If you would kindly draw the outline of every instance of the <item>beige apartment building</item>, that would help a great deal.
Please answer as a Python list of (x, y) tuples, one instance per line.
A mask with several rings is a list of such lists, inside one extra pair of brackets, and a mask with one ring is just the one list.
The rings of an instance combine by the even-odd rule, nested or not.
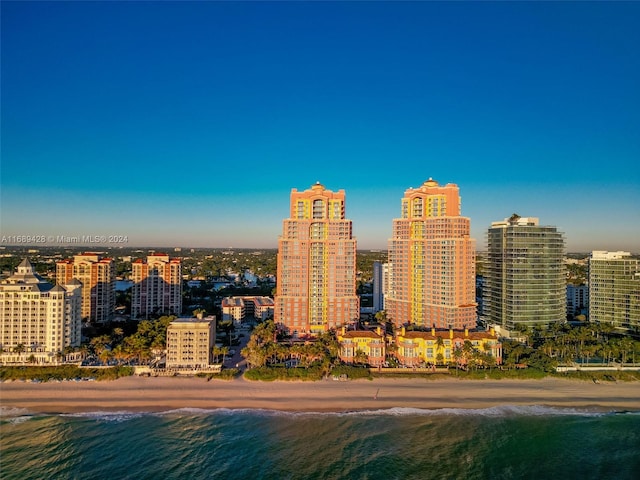
[(270, 297), (258, 296), (236, 296), (232, 297), (225, 297), (222, 301), (221, 305), (223, 321), (233, 321), (235, 325), (240, 325), (245, 318), (250, 317), (263, 321), (273, 316), (274, 310), (274, 301)]
[(81, 283), (72, 278), (67, 284), (54, 286), (36, 274), (28, 259), (24, 259), (16, 269), (16, 273), (0, 283), (0, 363), (37, 363), (42, 364), (57, 363), (62, 360), (62, 354), (66, 347), (79, 347), (81, 342)]
[(203, 318), (180, 318), (171, 322), (167, 329), (166, 354), (166, 366), (169, 370), (173, 368), (190, 369), (200, 369), (210, 367), (213, 363), (213, 349), (215, 345), (216, 331), (216, 321), (214, 315)]
[(115, 261), (110, 258), (104, 258), (100, 254), (88, 252), (83, 254), (74, 256), (73, 260), (67, 259), (56, 263), (56, 283), (63, 285), (68, 283), (73, 279), (77, 279), (82, 285), (82, 320), (96, 322), (105, 322), (111, 319), (115, 308)]

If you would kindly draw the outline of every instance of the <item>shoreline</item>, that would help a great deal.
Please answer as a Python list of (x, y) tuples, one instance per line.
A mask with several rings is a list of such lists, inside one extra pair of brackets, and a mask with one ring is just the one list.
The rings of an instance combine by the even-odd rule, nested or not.
[(541, 406), (563, 408), (577, 408), (598, 412), (621, 411), (640, 411), (640, 382), (603, 382), (596, 384), (587, 381), (550, 378), (535, 380), (471, 380), (449, 379), (438, 380), (408, 379), (386, 379), (337, 381), (329, 380), (311, 382), (293, 381), (277, 381), (271, 382), (249, 381), (241, 378), (227, 381), (188, 377), (125, 377), (113, 381), (44, 383), (11, 382), (0, 384), (0, 406), (4, 412), (14, 409), (25, 410), (31, 414), (69, 414), (99, 412), (157, 413), (181, 409), (199, 409), (270, 410), (288, 412), (347, 412), (381, 410), (394, 408), (439, 409), (482, 409), (494, 407)]

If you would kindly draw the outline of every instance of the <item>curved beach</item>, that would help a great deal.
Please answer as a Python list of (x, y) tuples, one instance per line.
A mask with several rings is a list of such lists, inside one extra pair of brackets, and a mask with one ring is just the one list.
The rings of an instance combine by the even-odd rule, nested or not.
[(212, 409), (220, 408), (239, 409), (264, 409), (286, 411), (336, 412), (394, 408), (392, 407), (431, 409), (450, 408), (478, 409), (499, 406), (524, 406), (539, 405), (567, 408), (584, 408), (599, 411), (622, 410), (640, 410), (640, 382), (603, 382), (596, 384), (591, 382), (550, 378), (538, 380), (430, 380), (417, 378), (361, 380), (344, 382), (329, 380), (313, 382), (258, 382), (239, 379), (228, 381), (193, 378), (166, 378), (126, 377), (114, 381), (94, 382), (31, 383), (19, 382), (3, 383), (0, 387), (0, 405), (5, 409), (19, 408), (34, 413), (71, 413), (105, 411), (156, 412), (185, 408)]

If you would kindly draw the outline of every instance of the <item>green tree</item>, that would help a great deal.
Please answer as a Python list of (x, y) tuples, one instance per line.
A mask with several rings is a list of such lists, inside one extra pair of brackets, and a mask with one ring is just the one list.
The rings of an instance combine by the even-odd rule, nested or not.
[(366, 365), (368, 362), (368, 358), (366, 354), (363, 350), (359, 349), (357, 349), (354, 355), (354, 363), (360, 365)]

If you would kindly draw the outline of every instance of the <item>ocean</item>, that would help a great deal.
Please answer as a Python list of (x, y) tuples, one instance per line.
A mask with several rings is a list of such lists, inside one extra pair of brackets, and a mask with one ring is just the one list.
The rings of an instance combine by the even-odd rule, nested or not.
[(532, 406), (528, 407), (499, 407), (476, 410), (449, 409), (427, 410), (401, 408), (354, 413), (287, 413), (259, 410), (203, 410), (183, 409), (157, 413), (98, 412), (69, 415), (29, 415), (19, 410), (3, 408), (0, 424), (0, 479), (136, 479), (306, 479), (544, 479), (640, 479), (640, 412), (597, 413), (586, 410)]

